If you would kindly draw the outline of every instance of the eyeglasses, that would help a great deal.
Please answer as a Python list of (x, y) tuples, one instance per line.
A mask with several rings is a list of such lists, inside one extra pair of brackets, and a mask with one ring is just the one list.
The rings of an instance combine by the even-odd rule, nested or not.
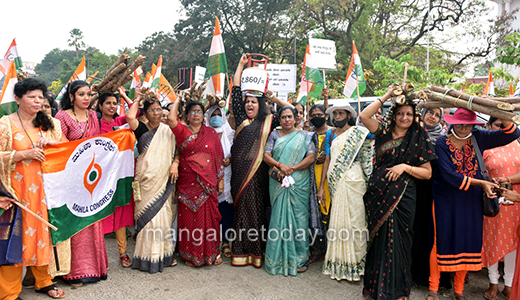
[(438, 113), (434, 113), (433, 111), (429, 110), (425, 113), (431, 115), (432, 115), (438, 118), (441, 118), (441, 115)]
[(474, 125), (475, 124), (465, 124), (467, 125), (461, 124), (453, 124), (454, 128), (459, 129), (466, 128), (464, 129), (469, 130), (473, 129)]
[(192, 110), (194, 111), (190, 111), (189, 114), (192, 115), (197, 115), (195, 114), (199, 115), (202, 115), (203, 113), (202, 111), (198, 110)]
[(155, 113), (153, 112), (158, 113), (162, 113), (162, 108), (157, 108), (155, 109), (148, 109), (147, 112), (150, 113)]

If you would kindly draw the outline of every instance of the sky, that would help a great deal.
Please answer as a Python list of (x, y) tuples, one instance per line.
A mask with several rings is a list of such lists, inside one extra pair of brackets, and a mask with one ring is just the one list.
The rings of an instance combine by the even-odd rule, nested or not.
[(0, 56), (3, 57), (12, 41), (15, 37), (18, 48), (18, 52), (24, 62), (34, 62), (39, 63), (49, 51), (55, 48), (74, 50), (67, 45), (71, 30), (78, 27), (83, 33), (85, 45), (95, 47), (108, 55), (117, 54), (118, 50), (126, 47), (135, 48), (147, 37), (158, 31), (171, 31), (179, 20), (179, 12), (182, 6), (178, 0), (155, 0), (150, 2), (144, 1), (128, 0), (124, 1), (116, 0), (65, 1), (61, 0), (24, 0), (18, 4), (18, 8), (9, 13), (2, 13), (2, 23), (6, 25), (0, 36)]

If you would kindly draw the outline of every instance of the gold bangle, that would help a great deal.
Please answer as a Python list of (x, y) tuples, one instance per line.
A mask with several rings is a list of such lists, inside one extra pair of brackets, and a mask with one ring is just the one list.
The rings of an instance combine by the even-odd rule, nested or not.
[(506, 178), (510, 184), (511, 183), (512, 183), (511, 179), (508, 177), (510, 176), (506, 177)]
[(409, 174), (412, 175), (413, 175), (415, 171), (415, 167), (413, 166), (411, 166), (411, 169)]
[(234, 119), (234, 115), (232, 114), (230, 114), (229, 117), (233, 117)]
[(180, 160), (176, 159), (173, 161), (176, 162), (180, 164)]

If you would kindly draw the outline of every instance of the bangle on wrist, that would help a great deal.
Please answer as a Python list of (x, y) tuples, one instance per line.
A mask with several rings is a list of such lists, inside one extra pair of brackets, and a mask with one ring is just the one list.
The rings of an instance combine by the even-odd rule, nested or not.
[(382, 98), (377, 98), (377, 99), (381, 104), (382, 107), (384, 104), (384, 102), (380, 99)]
[(278, 162), (277, 167), (279, 170), (280, 168), (281, 162)]
[(510, 184), (511, 182), (512, 184), (510, 177), (506, 177), (506, 178)]

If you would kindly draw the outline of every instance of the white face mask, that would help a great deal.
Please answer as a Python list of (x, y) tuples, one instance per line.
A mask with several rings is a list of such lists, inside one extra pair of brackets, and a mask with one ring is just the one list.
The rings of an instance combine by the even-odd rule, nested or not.
[(464, 140), (471, 137), (472, 136), (472, 132), (471, 132), (465, 137), (459, 137), (455, 132), (453, 128), (451, 130), (450, 128), (450, 132), (454, 135), (453, 136), (456, 138), (460, 140)]

